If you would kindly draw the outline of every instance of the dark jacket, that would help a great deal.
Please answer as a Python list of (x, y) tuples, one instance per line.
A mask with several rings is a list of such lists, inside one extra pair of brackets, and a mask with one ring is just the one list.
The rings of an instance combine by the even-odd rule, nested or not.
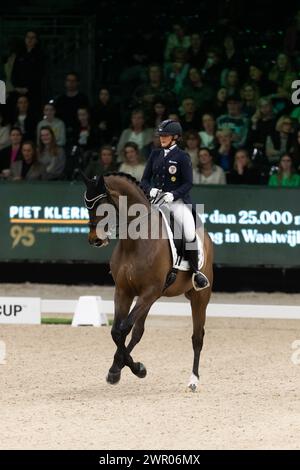
[(189, 192), (192, 187), (193, 176), (191, 159), (188, 154), (176, 146), (164, 157), (164, 149), (159, 149), (153, 150), (147, 162), (141, 183), (145, 190), (149, 193), (152, 187), (161, 189), (165, 192), (172, 192), (174, 196), (174, 200), (181, 199), (186, 203), (190, 205), (191, 201)]
[[(5, 148), (0, 151), (0, 172), (4, 169), (9, 169), (11, 165), (11, 157), (12, 147), (10, 146)], [(16, 161), (21, 159), (21, 145), (16, 156)]]

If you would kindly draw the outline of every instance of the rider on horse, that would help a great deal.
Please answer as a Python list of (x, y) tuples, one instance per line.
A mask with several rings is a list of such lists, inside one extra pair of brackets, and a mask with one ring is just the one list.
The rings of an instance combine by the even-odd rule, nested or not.
[[(161, 148), (153, 150), (150, 155), (141, 182), (144, 188), (154, 200), (162, 191), (162, 200), (169, 204), (169, 208), (172, 212), (177, 220), (184, 221), (183, 226), (185, 241), (188, 243), (195, 242), (196, 232), (195, 220), (190, 207), (192, 203), (189, 192), (192, 187), (193, 182), (192, 165), (189, 155), (177, 146), (177, 141), (182, 134), (182, 128), (179, 122), (172, 120), (165, 120), (158, 126), (158, 134), (160, 138)], [(190, 267), (194, 275), (194, 283), (197, 289), (202, 289), (209, 286), (209, 282), (206, 276), (198, 270), (198, 248), (185, 249), (185, 257), (189, 261)]]

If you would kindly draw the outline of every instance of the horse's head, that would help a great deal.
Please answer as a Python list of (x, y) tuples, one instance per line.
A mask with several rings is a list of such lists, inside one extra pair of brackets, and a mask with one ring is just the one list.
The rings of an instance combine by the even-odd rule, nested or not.
[(103, 216), (97, 214), (97, 210), (100, 205), (104, 203), (108, 203), (108, 197), (109, 197), (103, 176), (94, 177), (92, 180), (88, 178), (82, 173), (83, 179), (86, 185), (86, 190), (84, 194), (84, 199), (85, 205), (89, 212), (89, 227), (90, 231), (88, 237), (89, 244), (96, 247), (106, 246), (109, 242), (108, 234), (101, 226), (101, 221), (103, 218)]

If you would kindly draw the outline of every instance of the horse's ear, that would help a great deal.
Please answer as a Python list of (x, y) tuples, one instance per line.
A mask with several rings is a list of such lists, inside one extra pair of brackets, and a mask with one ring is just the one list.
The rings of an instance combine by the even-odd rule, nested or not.
[(97, 187), (102, 193), (105, 188), (105, 183), (103, 175), (102, 174), (98, 177), (97, 182)]
[(80, 170), (79, 169), (80, 175), (81, 173), (82, 178), (86, 185), (87, 187), (91, 182), (91, 181), (85, 174), (85, 173)]

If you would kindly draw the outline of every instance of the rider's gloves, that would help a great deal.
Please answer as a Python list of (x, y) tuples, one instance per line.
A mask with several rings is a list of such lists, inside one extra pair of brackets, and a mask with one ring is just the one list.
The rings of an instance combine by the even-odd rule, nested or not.
[(174, 201), (174, 197), (173, 193), (169, 192), (166, 192), (163, 197), (164, 202), (169, 203)]
[(155, 198), (159, 192), (160, 190), (156, 188), (152, 188), (150, 191), (150, 196), (151, 198)]

